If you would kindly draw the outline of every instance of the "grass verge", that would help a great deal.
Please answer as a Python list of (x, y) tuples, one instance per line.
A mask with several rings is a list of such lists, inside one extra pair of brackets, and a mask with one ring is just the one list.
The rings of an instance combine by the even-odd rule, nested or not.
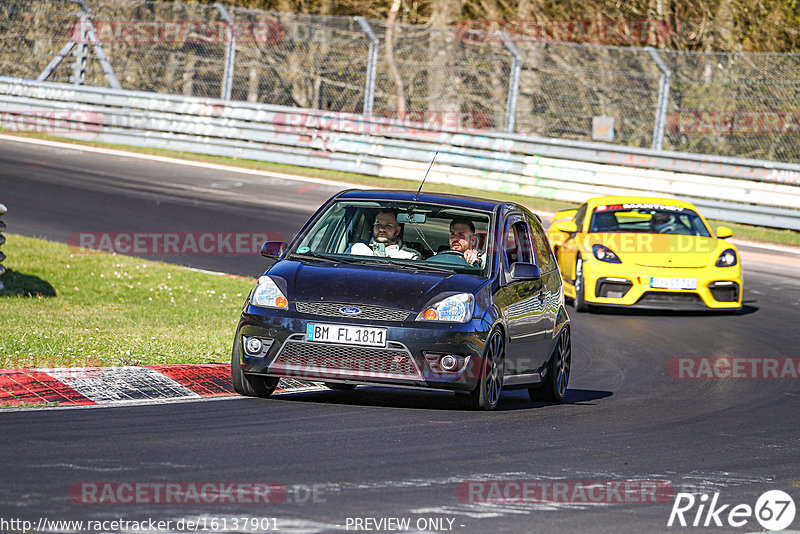
[[(34, 132), (14, 132), (14, 136), (23, 136), (82, 145), (106, 148), (194, 161), (203, 161), (224, 165), (339, 181), (359, 185), (392, 189), (417, 189), (419, 182), (399, 179), (381, 178), (355, 173), (233, 158), (189, 153), (164, 149), (115, 145), (105, 143), (75, 140)], [(484, 191), (444, 184), (426, 183), (425, 190), (431, 192), (451, 193), (518, 202), (535, 212), (546, 211), (553, 212), (564, 209), (577, 208), (577, 204), (499, 192)], [(760, 242), (800, 247), (800, 232), (791, 230), (760, 227), (721, 221), (709, 221), (715, 231), (718, 226), (723, 225), (731, 228), (736, 238)]]
[(198, 272), (191, 269), (124, 256), (74, 249), (62, 244), (8, 234), (3, 249), (7, 256), (4, 264), (8, 270), (0, 279), (6, 287), (0, 291), (0, 315), (3, 327), (0, 331), (0, 368), (65, 367), (227, 362), (241, 306), (253, 283), (250, 279)]

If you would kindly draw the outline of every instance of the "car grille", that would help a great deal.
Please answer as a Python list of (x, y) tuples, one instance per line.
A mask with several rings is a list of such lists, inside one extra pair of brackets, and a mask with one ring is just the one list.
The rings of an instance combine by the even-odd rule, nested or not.
[(702, 301), (698, 295), (694, 293), (663, 292), (662, 292), (645, 292), (639, 301), (640, 302), (691, 302)]
[(705, 309), (706, 307), (699, 295), (694, 293), (664, 292), (650, 291), (643, 294), (641, 298), (637, 301), (636, 305), (654, 308), (684, 307), (701, 309)]
[(734, 302), (738, 301), (739, 291), (739, 285), (735, 283), (723, 285), (711, 284), (709, 288), (715, 300), (719, 302)]
[(621, 281), (611, 281), (604, 279), (599, 279), (597, 285), (595, 294), (597, 297), (610, 298), (623, 298), (632, 287), (632, 282), (628, 281), (623, 282)]
[(402, 344), (394, 343), (388, 348), (377, 348), (322, 344), (290, 339), (284, 345), (270, 367), (271, 371), (285, 373), (291, 376), (298, 376), (322, 378), (379, 378), (422, 379), (421, 374), (406, 348)]
[[(303, 313), (323, 316), (356, 318), (367, 320), (402, 321), (409, 317), (410, 312), (406, 310), (372, 305), (356, 305), (344, 303), (314, 302), (296, 302), (295, 305), (298, 312)], [(360, 314), (354, 315), (342, 313), (339, 309), (348, 307), (355, 307), (361, 310)]]

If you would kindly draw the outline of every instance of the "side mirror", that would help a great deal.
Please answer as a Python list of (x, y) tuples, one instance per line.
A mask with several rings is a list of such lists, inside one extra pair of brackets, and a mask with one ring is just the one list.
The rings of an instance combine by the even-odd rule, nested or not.
[(716, 237), (720, 239), (725, 239), (732, 236), (733, 235), (733, 231), (728, 227), (724, 226), (719, 226), (716, 231)]
[(566, 233), (576, 233), (578, 230), (576, 225), (573, 220), (567, 220), (563, 221), (559, 221), (555, 222), (551, 225), (550, 230), (555, 230), (560, 231)]
[(538, 266), (532, 263), (520, 262), (514, 262), (510, 268), (510, 275), (513, 280), (537, 280), (541, 278), (541, 274)]
[(280, 241), (267, 241), (262, 245), (260, 253), (261, 256), (272, 259), (276, 259), (284, 253), (287, 247), (287, 243)]

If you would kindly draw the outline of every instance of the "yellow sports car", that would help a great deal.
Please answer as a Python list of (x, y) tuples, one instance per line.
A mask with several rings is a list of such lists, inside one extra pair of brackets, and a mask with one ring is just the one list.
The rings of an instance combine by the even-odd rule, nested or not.
[(587, 311), (591, 305), (608, 306), (626, 306), (655, 309), (705, 309), (740, 310), (742, 305), (742, 278), (740, 258), (735, 246), (724, 240), (733, 234), (730, 228), (719, 226), (714, 238), (705, 220), (689, 202), (663, 198), (607, 196), (590, 199), (577, 209), (560, 211), (555, 216), (547, 234), (555, 252), (563, 279), (565, 296), (572, 298), (576, 311)]

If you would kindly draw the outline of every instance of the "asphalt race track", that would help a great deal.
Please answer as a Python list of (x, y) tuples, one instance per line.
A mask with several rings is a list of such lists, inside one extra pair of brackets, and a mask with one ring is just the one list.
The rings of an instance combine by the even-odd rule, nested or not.
[[(327, 391), (301, 393), (270, 399), (231, 398), (222, 400), (78, 409), (8, 410), (0, 411), (0, 519), (32, 520), (35, 531), (41, 520), (168, 520), (198, 520), (214, 531), (260, 532), (277, 527), (278, 532), (399, 531), (392, 519), (409, 520), (408, 531), (455, 532), (690, 532), (697, 528), (667, 525), (677, 492), (693, 492), (699, 500), (684, 516), (691, 526), (703, 494), (727, 507), (715, 532), (763, 532), (754, 516), (738, 529), (727, 524), (728, 511), (737, 503), (752, 506), (766, 490), (784, 490), (800, 504), (800, 379), (673, 379), (666, 370), (670, 359), (683, 357), (797, 358), (800, 339), (800, 271), (797, 258), (744, 250), (745, 310), (739, 315), (650, 313), (571, 314), (573, 322), (573, 375), (564, 405), (533, 403), (522, 392), (505, 393), (497, 413), (457, 411), (454, 399), (446, 394), (362, 388), (350, 393)], [(0, 139), (0, 201), (8, 207), (8, 232), (66, 241), (74, 232), (265, 231), (291, 237), (314, 209), (339, 187), (91, 153)], [(148, 483), (274, 483), (287, 492), (281, 503), (185, 503), (87, 504), (74, 491), (112, 482)], [(666, 497), (643, 503), (609, 492), (601, 503), (571, 491), (562, 498), (483, 503), (489, 492), (527, 482), (548, 489), (557, 481), (575, 489), (582, 480), (608, 488), (627, 480), (669, 488)], [(258, 255), (189, 255), (165, 259), (197, 267), (257, 277), (266, 263)], [(462, 493), (468, 481), (483, 481), (475, 493)], [(262, 518), (259, 528), (232, 524)], [(789, 527), (800, 531), (800, 517)], [(0, 531), (22, 531), (6, 524)]]

